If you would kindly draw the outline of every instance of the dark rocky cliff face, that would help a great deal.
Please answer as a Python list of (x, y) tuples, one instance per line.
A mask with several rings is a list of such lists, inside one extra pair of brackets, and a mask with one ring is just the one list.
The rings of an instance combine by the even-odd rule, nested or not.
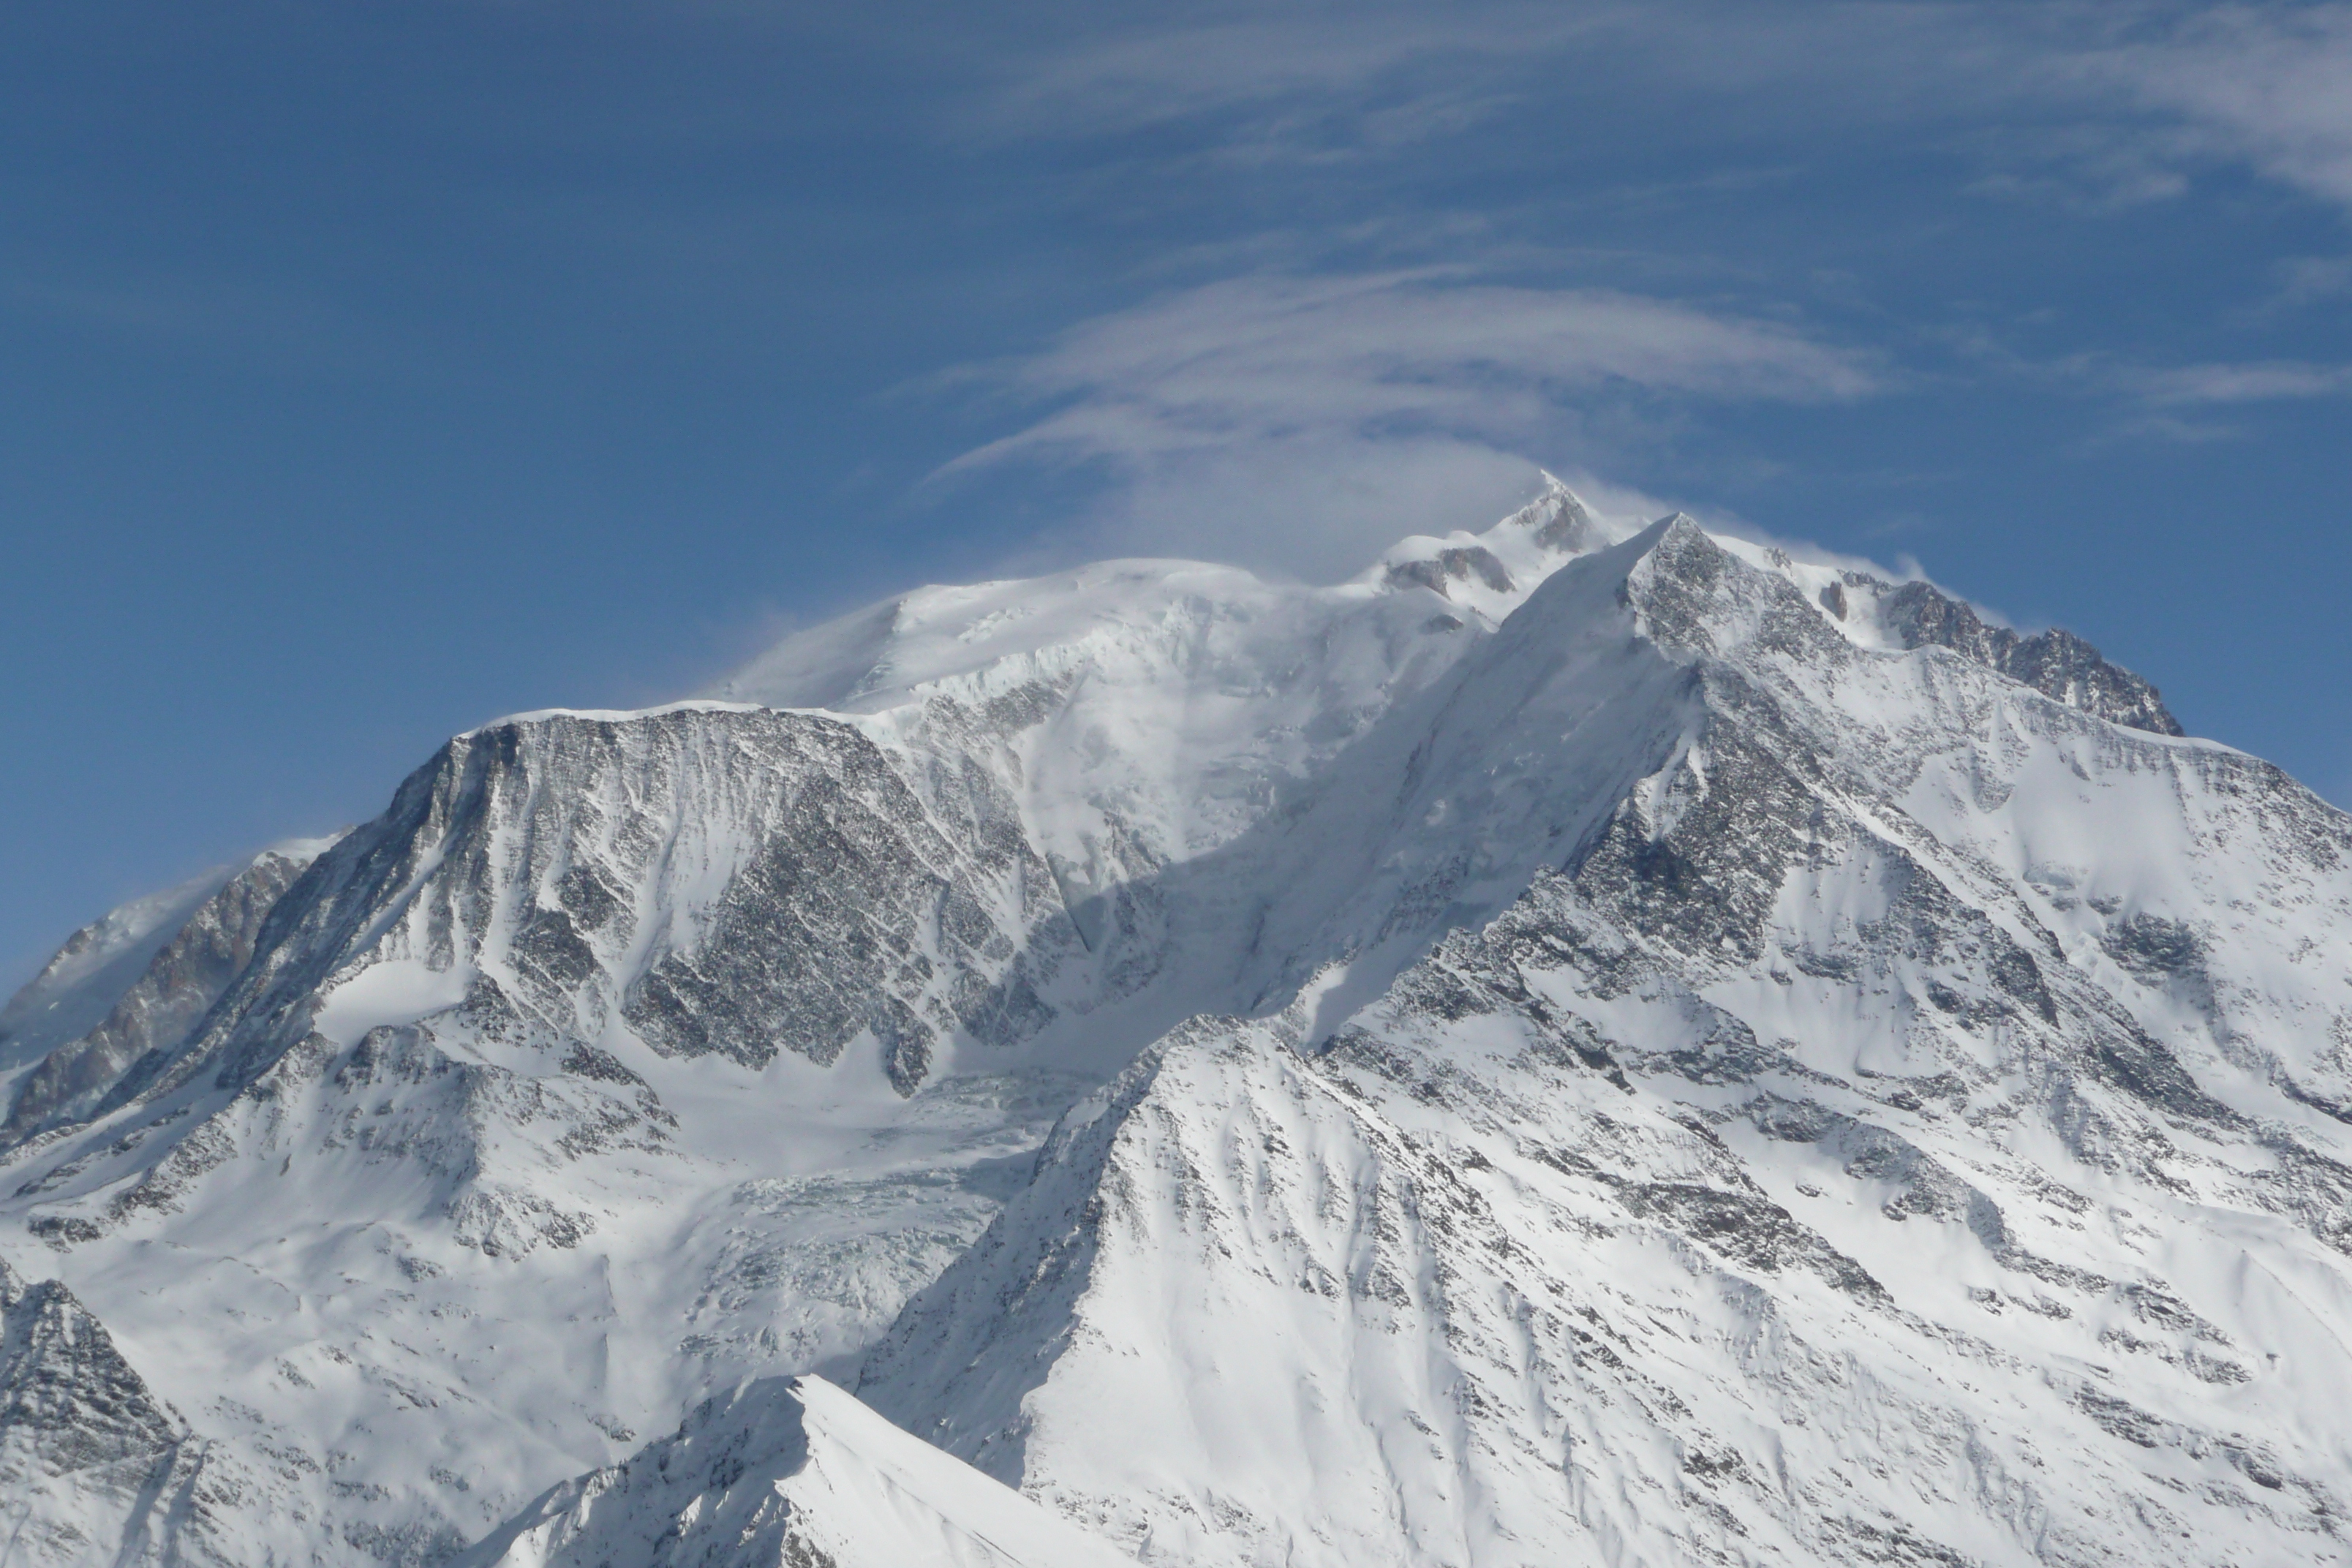
[(1910, 583), (1887, 592), (1879, 601), (1880, 616), (1908, 647), (1944, 647), (2058, 700), (2115, 722), (2171, 737), (2186, 733), (2164, 704), (2156, 688), (2141, 677), (2107, 662), (2092, 645), (2062, 628), (2028, 636), (1985, 623), (1967, 603), (1948, 597), (1924, 583)]

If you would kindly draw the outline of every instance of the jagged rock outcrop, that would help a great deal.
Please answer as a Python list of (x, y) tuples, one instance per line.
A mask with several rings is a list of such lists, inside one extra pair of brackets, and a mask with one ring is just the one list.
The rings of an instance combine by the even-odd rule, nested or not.
[(1937, 592), (1931, 585), (1915, 581), (1882, 594), (1877, 608), (1882, 621), (1906, 648), (1945, 647), (2066, 703), (2130, 727), (2175, 737), (2185, 733), (2147, 680), (2106, 662), (2088, 642), (2060, 628), (2024, 637), (2007, 627), (1989, 625), (1966, 603)]
[(1509, 594), (1517, 584), (1498, 558), (1487, 548), (1474, 545), (1441, 548), (1434, 556), (1396, 563), (1387, 568), (1384, 580), (1389, 586), (1419, 585), (1447, 597), (1449, 582), (1463, 582), (1474, 577), (1496, 594)]

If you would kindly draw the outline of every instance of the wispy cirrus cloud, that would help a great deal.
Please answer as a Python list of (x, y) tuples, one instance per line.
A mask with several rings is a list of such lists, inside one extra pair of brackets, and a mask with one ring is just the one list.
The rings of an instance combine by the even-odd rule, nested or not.
[(1121, 547), (1215, 553), (1312, 575), (1350, 572), (1371, 551), (1405, 532), (1476, 521), (1523, 486), (1534, 458), (1589, 437), (1597, 422), (1622, 432), (1664, 406), (1696, 402), (1834, 403), (1880, 391), (1885, 374), (1874, 359), (1783, 323), (1612, 290), (1512, 287), (1448, 268), (1341, 277), (1237, 279), (1183, 290), (1073, 327), (1034, 356), (960, 372), (954, 379), (1038, 414), (1013, 432), (966, 453), (942, 471), (951, 475), (1014, 462), (1096, 468), (1112, 482), (1099, 522)]
[(2030, 192), (2077, 187), (2095, 205), (2160, 200), (2184, 195), (2192, 171), (2234, 163), (2343, 207), (2352, 199), (2352, 4), (2336, 0), (2188, 5), (2174, 0), (2051, 0), (2036, 5), (1965, 5), (1926, 0), (1662, 0), (1538, 5), (1498, 0), (1433, 12), (1376, 2), (1307, 11), (1172, 5), (1149, 21), (1072, 26), (1060, 42), (1002, 57), (980, 119), (992, 135), (1089, 138), (1191, 122), (1206, 146), (1320, 156), (1399, 146), (1469, 131), (1510, 110), (1548, 100), (1611, 99), (1611, 83), (1666, 103), (1740, 115), (1769, 107), (1776, 128), (1865, 123), (1958, 131), (1983, 162), (1977, 190)]
[(2272, 310), (2294, 310), (2352, 291), (2352, 256), (2293, 258), (2279, 267), (2280, 285), (2276, 293), (2263, 308)]
[(2077, 81), (2117, 89), (2133, 103), (2175, 123), (2168, 150), (2179, 160), (2242, 161), (2261, 174), (2352, 209), (2352, 5), (2232, 5), (2178, 14), (2151, 36), (2060, 58), (2058, 70)]
[(1062, 409), (959, 460), (963, 465), (1055, 451), (1090, 457), (1172, 450), (1323, 426), (1369, 431), (1411, 426), (1476, 433), (1532, 429), (1561, 397), (1612, 387), (1727, 398), (1812, 401), (1855, 397), (1877, 389), (1880, 375), (1866, 358), (1782, 325), (1613, 290), (1517, 288), (1473, 280), (1456, 272), (1427, 269), (1339, 278), (1248, 278), (1204, 285), (1073, 327), (1045, 351), (988, 373), (1007, 390), (1038, 400), (1069, 399)]
[[(1923, 0), (1685, 0), (1541, 5), (1476, 0), (1444, 16), (1379, 1), (1306, 9), (1178, 5), (1145, 15), (1097, 13), (993, 59), (991, 87), (958, 122), (998, 142), (1042, 140), (1089, 168), (1143, 236), (1170, 211), (1250, 212), (1255, 217), (1180, 247), (1140, 245), (1135, 284), (1249, 269), (1076, 324), (1031, 353), (962, 376), (1025, 417), (941, 470), (946, 477), (1026, 463), (1108, 479), (1097, 521), (1120, 547), (1182, 548), (1328, 574), (1406, 528), (1475, 520), (1526, 474), (1525, 455), (1611, 468), (1615, 453), (1657, 454), (1656, 433), (1711, 405), (1851, 400), (1912, 380), (1952, 379), (1932, 345), (1971, 301), (1886, 301), (1902, 281), (1844, 300), (1810, 273), (1762, 265), (1681, 218), (1713, 206), (1742, 210), (1721, 183), (1767, 163), (1832, 227), (1849, 216), (1842, 150), (1864, 145), (1948, 181), (1947, 196), (2004, 191), (2095, 224), (2207, 196), (2236, 168), (2340, 212), (2352, 198), (2352, 0), (2213, 5), (2152, 0), (1971, 5)], [(2033, 347), (1961, 363), (1961, 378), (2019, 376), (2095, 405), (2115, 430), (2208, 440), (2255, 421), (2257, 406), (2347, 391), (2326, 347), (2262, 337), (2251, 306), (2210, 363), (2166, 363), (2179, 348), (2063, 296), (2005, 300)], [(1929, 198), (1900, 211), (1883, 253), (1850, 234), (1831, 242), (1875, 259), (1954, 226), (1993, 237), (2020, 221)], [(2277, 309), (2329, 297), (2341, 268), (2323, 258), (2285, 279)], [(1659, 180), (1662, 238), (1653, 245), (1623, 197)], [(1804, 299), (1840, 330), (1798, 328)], [(1697, 293), (1720, 289), (1748, 302), (1734, 310)], [(1501, 267), (1546, 286), (1493, 282)]]
[(1964, 353), (1987, 373), (2105, 404), (2114, 413), (2117, 433), (2192, 441), (2224, 439), (2242, 433), (2231, 426), (2215, 423), (2206, 416), (2256, 405), (2325, 398), (2352, 394), (2352, 363), (2277, 359), (2151, 364), (2105, 353), (2082, 353), (2042, 361), (2015, 354), (1990, 338), (1979, 338), (1960, 346)]
[(1638, 13), (1620, 5), (1540, 7), (1508, 0), (1440, 15), (1423, 8), (1370, 4), (1313, 13), (1176, 7), (1145, 24), (1085, 30), (1050, 48), (1007, 60), (1000, 88), (987, 100), (982, 121), (998, 134), (1069, 136), (1115, 134), (1205, 116), (1248, 122), (1247, 140), (1328, 143), (1335, 123), (1375, 144), (1398, 144), (1466, 128), (1512, 100), (1512, 83), (1576, 43), (1621, 32)]
[(2352, 390), (2352, 366), (2286, 362), (2209, 363), (2129, 372), (2119, 379), (2125, 389), (2150, 405), (2161, 407), (2223, 405), (2336, 395)]

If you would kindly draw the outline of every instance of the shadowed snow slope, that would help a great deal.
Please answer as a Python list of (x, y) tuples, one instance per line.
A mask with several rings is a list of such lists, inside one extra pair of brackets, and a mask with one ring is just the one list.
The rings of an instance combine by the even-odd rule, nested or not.
[[(639, 712), (526, 714), (456, 738), (346, 837), (101, 923), (9, 1016), (61, 1017), (16, 1067), (0, 1150), (0, 1255), (87, 1303), (151, 1395), (237, 1484), (204, 1519), (215, 1554), (268, 1562), (292, 1530), (318, 1563), (438, 1563), (493, 1530), (563, 1533), (531, 1498), (629, 1456), (710, 1396), (708, 1430), (781, 1431), (777, 1374), (847, 1375), (892, 1420), (1150, 1563), (2313, 1562), (2341, 1554), (2352, 1473), (2344, 1344), (2352, 1341), (2352, 824), (2263, 763), (2180, 735), (2154, 689), (2062, 632), (2019, 637), (1935, 591), (1665, 521), (1600, 520), (1559, 489), (1484, 534), (1405, 541), (1349, 584), (1297, 588), (1192, 563), (1120, 562), (1028, 583), (924, 590), (790, 639), (708, 699)], [(625, 1472), (697, 1536), (772, 1496), (638, 1458)]]
[(822, 1378), (765, 1379), (697, 1407), (675, 1436), (652, 1445), (626, 1462), (554, 1488), (518, 1519), (457, 1560), (454, 1568), (599, 1568), (605, 1564), (693, 1564), (699, 1568), (1116, 1568), (1130, 1559), (1014, 1491), (898, 1429)]

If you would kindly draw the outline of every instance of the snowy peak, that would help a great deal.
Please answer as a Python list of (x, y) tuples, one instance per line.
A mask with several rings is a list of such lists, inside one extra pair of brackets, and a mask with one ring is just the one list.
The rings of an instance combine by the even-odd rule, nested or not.
[(1507, 617), (1540, 583), (1570, 559), (1604, 548), (1633, 532), (1637, 525), (1622, 520), (1604, 522), (1560, 480), (1546, 473), (1544, 491), (1537, 500), (1482, 532), (1457, 531), (1446, 537), (1412, 536), (1392, 546), (1354, 583), (1390, 592), (1426, 591), (1455, 607), (1454, 612), (1439, 609), (1441, 616), (1465, 613), (1489, 626)]
[[(2106, 946), (2143, 966), (2135, 981), (2061, 940), (1986, 870), (2116, 817), (2188, 809), (2202, 835), (2251, 780), (2197, 782), (2206, 752), (2115, 729), (2053, 702), (2018, 704), (2004, 744), (1962, 756), (1877, 756), (1852, 718), (1762, 684), (1712, 705), (1685, 747), (1623, 800), (1607, 832), (1482, 928), (1460, 930), (1303, 1058), (1271, 1020), (1194, 1019), (1152, 1047), (1049, 1139), (1031, 1184), (868, 1358), (860, 1391), (910, 1428), (1075, 1516), (1100, 1521), (1149, 1561), (1195, 1563), (2322, 1560), (2341, 1547), (2340, 1428), (2307, 1391), (2346, 1376), (2343, 1340), (2305, 1327), (2306, 1291), (2336, 1300), (2346, 1142), (2274, 1065), (2215, 1052), (2190, 1029), (2186, 972), (2281, 974), (2293, 998), (2237, 992), (2240, 1029), (2263, 1017), (2352, 1018), (2341, 977), (2313, 970), (2292, 983), (2254, 946), (2196, 956), (2185, 921), (2124, 915)], [(2351, 824), (2306, 798), (2272, 858), (2233, 843), (2248, 876), (2272, 876), (2262, 904), (2330, 910), (2332, 952), (2352, 937)], [(2040, 752), (2116, 752), (2089, 797), (2036, 798)], [(1856, 659), (1843, 698), (1867, 714), (1891, 681), (1955, 673), (1915, 660)], [(1931, 820), (1912, 819), (1885, 786), (1898, 779), (1927, 818), (1949, 769), (1979, 781)], [(1680, 591), (1706, 587), (1706, 556), (1662, 558)]]
[(895, 1426), (823, 1379), (806, 1377), (761, 1381), (699, 1405), (674, 1436), (650, 1446), (625, 1463), (559, 1486), (453, 1563), (450, 1568), (595, 1568), (616, 1563), (693, 1563), (700, 1568), (773, 1568), (780, 1563), (821, 1568), (1114, 1568), (1131, 1561), (1042, 1507)]
[[(1884, 636), (1874, 603), (1832, 614), (1823, 569), (1671, 519), (1562, 565), (1428, 694), (1394, 709), (1286, 823), (1301, 919), (1257, 926), (1273, 952), (1330, 957), (1277, 1017), (1192, 1019), (1064, 1120), (1028, 1187), (893, 1327), (860, 1375), (877, 1409), (1154, 1559), (1199, 1564), (1615, 1562), (2146, 1561), (2182, 1540), (2289, 1562), (2341, 1549), (2341, 1424), (2315, 1415), (2288, 1361), (2335, 1384), (2343, 1340), (2296, 1327), (2305, 1289), (2340, 1300), (2352, 1162), (2334, 1109), (2352, 1017), (2352, 822), (2248, 758), (2119, 724), (2091, 685), (2044, 692), (1975, 648)], [(2274, 1275), (2234, 1272), (2248, 1235)]]
[(1585, 552), (1610, 543), (1615, 534), (1567, 484), (1545, 471), (1543, 493), (1530, 504), (1507, 517), (1494, 531), (1499, 534), (1507, 530), (1528, 536), (1535, 546), (1550, 553), (1565, 555)]

